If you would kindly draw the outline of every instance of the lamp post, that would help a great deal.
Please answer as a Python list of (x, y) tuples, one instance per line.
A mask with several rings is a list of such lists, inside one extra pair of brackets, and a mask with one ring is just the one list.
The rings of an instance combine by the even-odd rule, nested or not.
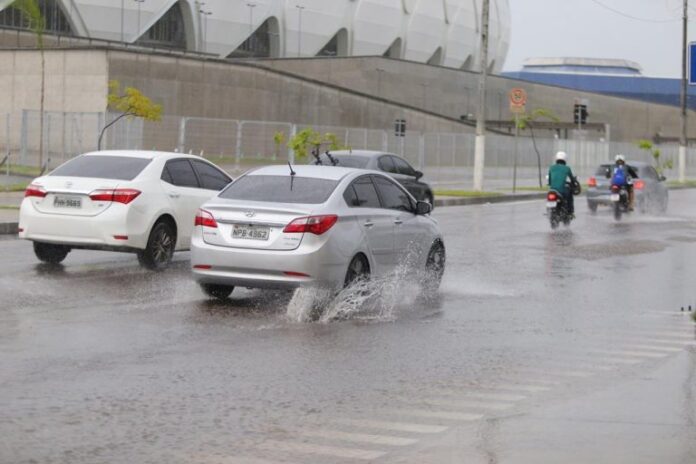
[(212, 11), (208, 11), (201, 9), (200, 8), (199, 12), (203, 17), (203, 52), (207, 54), (207, 17), (211, 15), (212, 15)]
[(300, 5), (296, 5), (296, 9), (297, 8), (299, 12), (298, 25), (298, 57), (301, 57), (301, 50), (302, 28), (302, 13), (305, 8), (305, 7)]
[(680, 139), (678, 157), (678, 170), (679, 182), (685, 182), (686, 178), (686, 155), (688, 142), (687, 125), (687, 105), (688, 93), (687, 70), (687, 46), (688, 24), (688, 0), (683, 0), (682, 35), (682, 67), (680, 104), (681, 108), (680, 116), (681, 124)]
[(250, 51), (253, 57), (252, 45), (254, 29), (253, 28), (253, 13), (254, 9), (257, 5), (258, 4), (251, 2), (246, 3), (246, 5), (249, 9), (249, 32), (248, 43), (249, 53)]
[[(121, 0), (121, 5), (120, 26), (120, 35), (121, 39), (120, 39), (122, 43), (125, 42), (124, 29), (124, 22), (125, 0)], [(71, 3), (71, 9), (72, 7), (72, 1)]]
[(480, 73), (478, 91), (478, 99), (479, 97), (476, 126), (473, 190), (482, 192), (485, 161), (485, 141), (486, 119), (486, 83), (488, 62), (489, 18), (490, 0), (483, 0), (481, 38), (480, 63)]
[(134, 0), (137, 4), (138, 5), (137, 18), (137, 28), (134, 43), (138, 40), (141, 35), (141, 4), (145, 2), (145, 0)]

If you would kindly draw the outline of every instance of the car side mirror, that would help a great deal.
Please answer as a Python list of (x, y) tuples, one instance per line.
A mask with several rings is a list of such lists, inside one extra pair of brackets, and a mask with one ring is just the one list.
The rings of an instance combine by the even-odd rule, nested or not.
[(418, 215), (426, 215), (432, 212), (432, 205), (428, 202), (422, 201), (418, 201), (416, 207), (415, 214)]
[(423, 172), (415, 170), (417, 171), (414, 172), (415, 178), (416, 180), (420, 180), (424, 175)]

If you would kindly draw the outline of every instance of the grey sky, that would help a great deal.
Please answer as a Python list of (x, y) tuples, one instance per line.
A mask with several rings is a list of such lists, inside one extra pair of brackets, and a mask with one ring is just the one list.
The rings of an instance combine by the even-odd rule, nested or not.
[[(512, 14), (512, 29), (511, 44), (505, 67), (505, 71), (515, 71), (520, 69), (523, 60), (528, 57), (575, 57), (622, 58), (638, 62), (643, 68), (645, 76), (678, 77), (681, 72), (681, 10), (682, 0), (600, 0), (596, 1), (634, 17), (666, 22), (649, 22), (628, 18), (604, 8), (591, 0), (509, 0)], [(689, 21), (690, 40), (696, 40), (696, 22)], [(696, 19), (696, 0), (692, 0), (689, 17)]]

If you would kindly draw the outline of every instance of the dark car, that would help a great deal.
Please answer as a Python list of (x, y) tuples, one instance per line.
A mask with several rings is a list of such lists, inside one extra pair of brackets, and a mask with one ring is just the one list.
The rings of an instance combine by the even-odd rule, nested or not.
[(423, 173), (413, 168), (406, 160), (395, 154), (375, 151), (357, 150), (341, 151), (330, 152), (330, 159), (326, 154), (322, 154), (319, 161), (313, 159), (313, 164), (334, 165), (345, 167), (383, 171), (403, 185), (417, 200), (429, 202), (432, 206), (434, 199), (433, 191), (427, 183), (421, 181)]
[[(659, 175), (653, 166), (644, 162), (625, 161), (627, 165), (635, 169), (639, 178), (634, 180), (635, 204), (638, 211), (644, 213), (650, 210), (662, 212), (666, 212), (668, 205), (668, 188), (664, 181), (666, 180), (664, 176)], [(594, 176), (589, 178), (588, 182), (587, 197), (588, 206), (591, 212), (596, 212), (598, 205), (608, 206), (612, 204), (610, 198), (611, 180), (615, 165), (611, 163), (599, 165)]]

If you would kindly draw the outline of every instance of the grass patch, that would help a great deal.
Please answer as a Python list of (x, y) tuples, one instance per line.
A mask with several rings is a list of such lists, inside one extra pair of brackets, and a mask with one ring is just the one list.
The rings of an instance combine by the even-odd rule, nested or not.
[(683, 182), (676, 181), (672, 180), (674, 181), (668, 181), (667, 184), (670, 187), (683, 187), (696, 188), (696, 180), (688, 180), (682, 183)]
[[(38, 177), (40, 174), (40, 169), (34, 166), (16, 165), (10, 165), (9, 170), (9, 175)], [(0, 174), (4, 174), (7, 173), (7, 166), (0, 167)]]
[[(517, 191), (536, 192), (544, 192), (548, 191), (548, 187), (539, 187), (527, 186), (523, 187), (517, 186), (516, 189)], [(501, 188), (498, 190), (507, 190), (505, 191), (512, 190), (509, 188)]]
[(19, 206), (9, 205), (0, 205), (0, 210), (19, 210), (20, 208)]
[(501, 196), (504, 194), (497, 192), (481, 192), (477, 191), (461, 190), (435, 190), (434, 194), (437, 196), (465, 197), (490, 197)]
[(5, 185), (0, 185), (0, 192), (20, 192), (25, 190), (28, 185), (27, 181), (26, 183), (20, 183)]

